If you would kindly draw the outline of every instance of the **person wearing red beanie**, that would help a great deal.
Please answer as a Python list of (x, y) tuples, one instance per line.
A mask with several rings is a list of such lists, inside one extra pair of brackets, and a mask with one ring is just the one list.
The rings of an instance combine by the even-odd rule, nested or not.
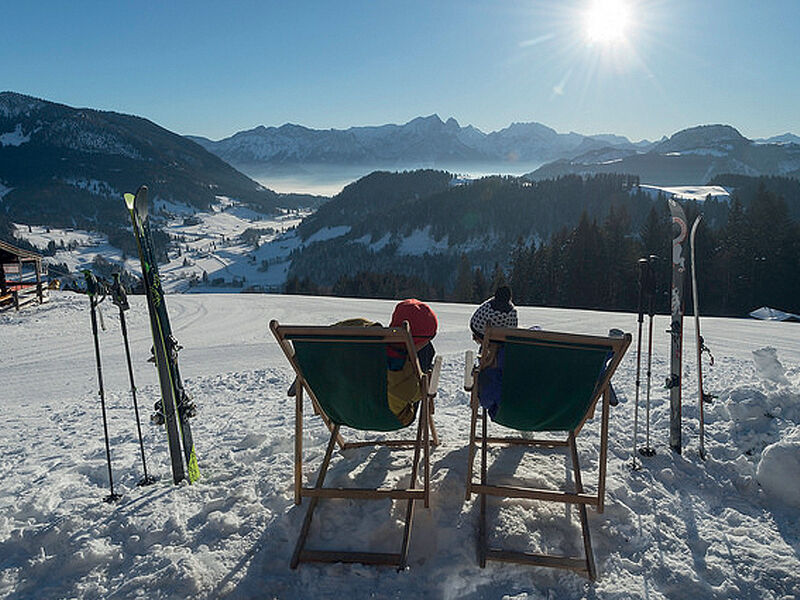
[[(405, 351), (391, 346), (387, 350), (388, 372), (388, 397), (389, 407), (403, 424), (409, 424), (415, 417), (417, 402), (422, 399), (422, 393), (415, 378), (412, 366), (407, 359)], [(422, 371), (430, 371), (436, 351), (431, 341), (438, 331), (438, 320), (433, 310), (427, 304), (416, 299), (406, 299), (396, 304), (391, 321), (391, 327), (400, 327), (404, 322), (408, 322)]]

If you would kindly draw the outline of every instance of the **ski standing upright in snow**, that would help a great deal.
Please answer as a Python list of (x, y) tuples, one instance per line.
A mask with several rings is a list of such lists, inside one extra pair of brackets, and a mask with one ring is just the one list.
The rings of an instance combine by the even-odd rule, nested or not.
[(133, 226), (141, 263), (153, 339), (153, 353), (158, 372), (162, 398), (156, 405), (160, 410), (167, 432), (173, 479), (176, 484), (185, 479), (191, 483), (199, 479), (199, 469), (189, 419), (196, 410), (184, 389), (178, 368), (177, 354), (180, 348), (172, 334), (152, 243), (147, 205), (147, 186), (141, 186), (135, 195), (129, 193), (124, 196)]
[(704, 402), (711, 402), (712, 396), (704, 392), (702, 356), (703, 352), (708, 352), (710, 359), (710, 366), (714, 365), (714, 359), (706, 345), (700, 331), (699, 308), (696, 263), (696, 234), (703, 215), (698, 215), (692, 226), (690, 234), (690, 245), (692, 280), (692, 287), (696, 341), (698, 385), (699, 422), (700, 444), (700, 456), (705, 461), (706, 455), (704, 441)]
[(666, 381), (666, 386), (670, 392), (670, 446), (677, 454), (682, 452), (681, 431), (681, 410), (683, 317), (684, 309), (684, 282), (686, 267), (685, 251), (688, 234), (687, 220), (683, 208), (673, 198), (668, 199), (673, 226), (672, 255), (672, 274), (670, 298), (671, 322), (669, 332), (671, 336), (671, 347), (670, 374)]
[[(98, 379), (104, 435), (110, 491), (109, 495), (105, 496), (103, 500), (108, 503), (112, 503), (118, 500), (121, 496), (114, 492), (110, 447), (102, 370), (98, 331), (98, 321), (99, 305), (105, 298), (106, 293), (104, 287), (89, 270), (83, 270), (87, 294), (90, 300), (91, 320)], [(102, 312), (100, 319), (102, 324)]]

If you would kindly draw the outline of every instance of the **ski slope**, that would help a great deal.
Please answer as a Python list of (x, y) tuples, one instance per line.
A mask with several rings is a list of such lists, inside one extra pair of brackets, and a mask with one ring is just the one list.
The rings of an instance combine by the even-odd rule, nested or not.
[[(466, 326), (474, 305), (434, 304), (441, 326), (434, 343), (444, 362), (435, 417), (443, 443), (432, 453), (432, 507), (416, 511), (407, 572), (357, 565), (303, 565), (295, 572), (287, 567), (307, 504), (295, 507), (292, 498), (293, 402), (285, 393), (293, 374), (267, 329), (269, 318), (288, 323), (325, 324), (356, 315), (387, 323), (393, 301), (245, 294), (171, 295), (167, 300), (187, 389), (201, 408), (193, 424), (202, 478), (197, 485), (172, 486), (164, 431), (143, 422), (148, 470), (161, 478), (153, 487), (137, 488), (141, 464), (116, 306), (103, 303), (106, 328), (101, 340), (116, 491), (124, 496), (116, 506), (103, 503), (108, 481), (87, 297), (56, 291), (48, 304), (0, 314), (0, 598), (395, 598), (670, 598), (796, 598), (800, 590), (800, 324), (717, 318), (703, 319), (703, 333), (717, 360), (706, 374), (707, 388), (720, 397), (706, 408), (706, 463), (699, 460), (693, 322), (686, 319), (683, 455), (668, 451), (669, 401), (662, 382), (668, 371), (667, 316), (655, 320), (651, 434), (657, 452), (638, 472), (630, 469), (636, 348), (636, 317), (630, 314), (520, 307), (520, 325), (602, 335), (614, 326), (634, 334), (634, 341), (613, 381), (622, 401), (612, 409), (606, 511), (588, 513), (600, 580), (595, 584), (568, 572), (494, 563), (481, 570), (476, 561), (477, 502), (464, 500), (469, 415), (468, 398), (462, 387), (464, 349), (474, 348)], [(532, 501), (489, 501), (491, 541), (516, 549), (581, 551), (577, 510)], [(310, 544), (317, 549), (345, 544), (377, 551), (393, 550), (400, 537), (401, 506), (385, 501), (322, 501), (312, 526)], [(384, 450), (363, 449), (336, 456), (329, 473), (330, 485), (391, 485), (410, 465), (410, 454), (390, 459)], [(159, 394), (155, 368), (146, 362), (151, 344), (144, 297), (130, 297), (132, 308), (127, 317), (141, 410), (145, 418)], [(506, 452), (504, 464), (516, 464), (516, 476), (554, 487), (562, 481), (569, 463)], [(305, 477), (311, 481), (328, 437), (318, 418), (305, 420)], [(598, 425), (593, 419), (578, 441), (586, 486), (597, 480)]]

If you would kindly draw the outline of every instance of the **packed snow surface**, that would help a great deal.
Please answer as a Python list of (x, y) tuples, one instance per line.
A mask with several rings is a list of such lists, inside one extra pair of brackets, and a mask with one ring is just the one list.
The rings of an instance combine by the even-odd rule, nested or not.
[(638, 186), (642, 191), (654, 197), (660, 192), (665, 194), (668, 198), (671, 197), (681, 200), (688, 200), (698, 202), (704, 202), (709, 196), (714, 199), (724, 201), (730, 201), (730, 190), (722, 186), (715, 185), (697, 186), (660, 186), (645, 184)]
[[(164, 430), (145, 421), (159, 393), (155, 369), (147, 362), (151, 341), (144, 297), (133, 297), (127, 314), (148, 469), (161, 478), (153, 487), (135, 487), (142, 470), (117, 309), (103, 302), (106, 331), (100, 333), (115, 488), (123, 497), (116, 505), (104, 504), (108, 479), (87, 297), (56, 291), (48, 304), (0, 314), (0, 599), (119, 598), (508, 598), (787, 599), (800, 597), (800, 464), (800, 324), (716, 318), (703, 319), (703, 333), (717, 360), (706, 372), (707, 388), (718, 397), (705, 407), (707, 461), (699, 459), (693, 323), (686, 323), (682, 456), (668, 450), (669, 401), (662, 384), (668, 367), (667, 317), (655, 317), (650, 431), (657, 453), (634, 472), (631, 467), (636, 361), (636, 317), (632, 314), (519, 307), (520, 326), (603, 335), (613, 326), (634, 333), (634, 340), (613, 381), (622, 401), (611, 412), (606, 510), (588, 513), (600, 580), (594, 584), (571, 572), (496, 563), (480, 570), (475, 556), (479, 502), (464, 499), (469, 415), (468, 395), (462, 389), (465, 349), (474, 348), (466, 326), (474, 305), (434, 304), (441, 325), (434, 344), (445, 360), (434, 415), (442, 443), (433, 451), (431, 508), (417, 508), (406, 573), (376, 566), (303, 564), (293, 572), (288, 565), (308, 501), (295, 507), (292, 494), (293, 400), (285, 395), (294, 374), (266, 328), (270, 318), (285, 323), (325, 324), (356, 315), (387, 323), (393, 301), (269, 295), (211, 294), (171, 295), (167, 299), (187, 388), (201, 408), (193, 423), (202, 479), (195, 485), (172, 486)], [(397, 551), (404, 506), (386, 501), (322, 501), (311, 528), (309, 547)], [(490, 541), (510, 549), (581, 552), (578, 511), (559, 505), (517, 500), (489, 501)], [(331, 485), (393, 486), (406, 475), (412, 456), (373, 448), (337, 453), (325, 482)], [(570, 464), (555, 455), (524, 455), (514, 448), (490, 452), (490, 470), (506, 469), (529, 484), (557, 488)], [(328, 435), (307, 405), (304, 435), (305, 481), (314, 481)], [(596, 486), (599, 428), (596, 416), (578, 437), (585, 486)], [(644, 444), (644, 402), (639, 409), (640, 446)]]

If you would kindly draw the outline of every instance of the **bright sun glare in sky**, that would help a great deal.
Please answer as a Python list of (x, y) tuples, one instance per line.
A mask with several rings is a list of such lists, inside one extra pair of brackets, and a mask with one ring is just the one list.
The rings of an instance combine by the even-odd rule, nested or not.
[(585, 32), (588, 42), (593, 43), (613, 44), (624, 41), (630, 18), (628, 7), (623, 0), (593, 0), (584, 17)]

